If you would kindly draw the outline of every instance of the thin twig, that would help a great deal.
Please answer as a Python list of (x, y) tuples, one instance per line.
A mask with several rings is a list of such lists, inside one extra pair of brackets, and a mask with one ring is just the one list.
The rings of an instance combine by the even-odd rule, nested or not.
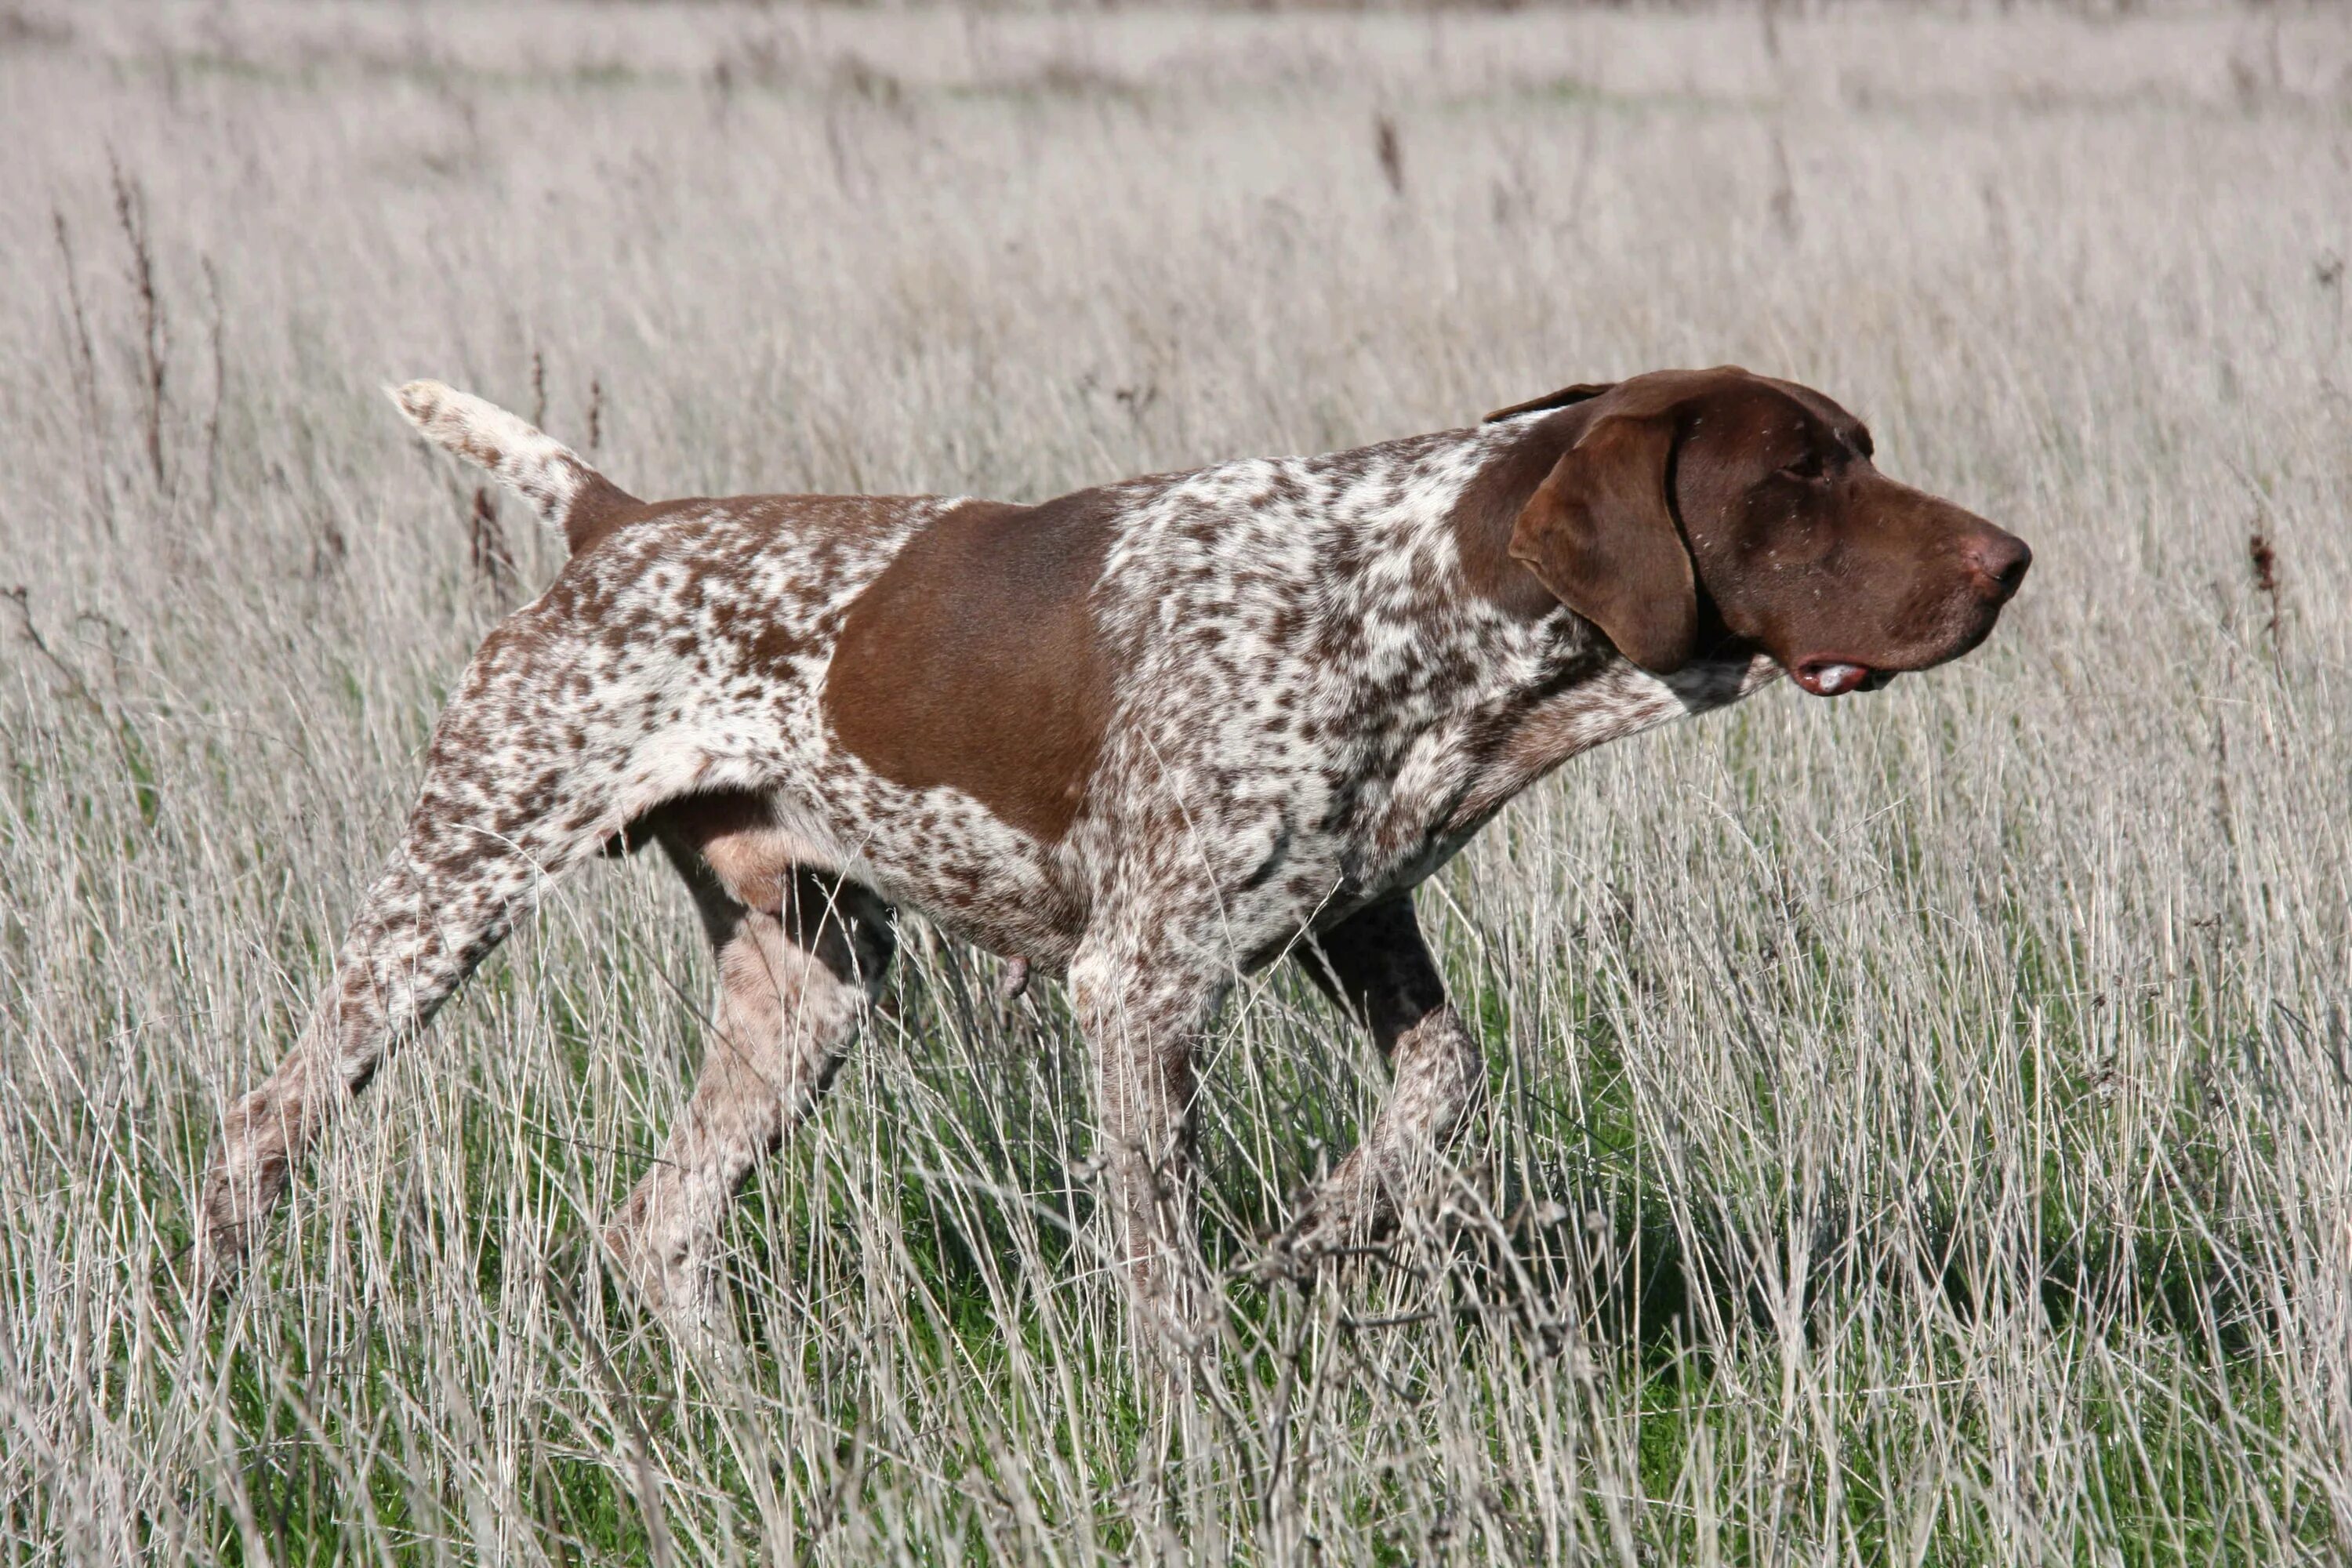
[(146, 404), (144, 433), (146, 448), (158, 492), (168, 490), (162, 428), (165, 392), (165, 327), (156, 288), (152, 249), (142, 193), (124, 174), (119, 163), (110, 153), (109, 161), (115, 199), (115, 211), (130, 251), (132, 287), (141, 309)]

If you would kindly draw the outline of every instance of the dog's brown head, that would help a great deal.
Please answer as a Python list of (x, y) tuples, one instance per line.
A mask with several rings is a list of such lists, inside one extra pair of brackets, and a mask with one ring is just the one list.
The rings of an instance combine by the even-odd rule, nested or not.
[(2023, 542), (1962, 509), (1886, 479), (1873, 466), (1871, 438), (1860, 421), (1817, 391), (1729, 368), (1653, 373), (1609, 386), (1576, 386), (1489, 417), (1573, 405), (1582, 428), (1518, 515), (1508, 549), (1562, 604), (1591, 621), (1636, 665), (1664, 674), (1723, 644), (1760, 647), (1817, 696), (1878, 688), (1898, 672), (1924, 669), (1966, 654), (1987, 636), (2032, 562)]

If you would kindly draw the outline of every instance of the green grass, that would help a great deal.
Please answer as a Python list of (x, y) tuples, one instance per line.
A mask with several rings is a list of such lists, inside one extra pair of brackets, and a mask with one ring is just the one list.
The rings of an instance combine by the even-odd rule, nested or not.
[[(2340, 100), (2352, 32), (2325, 11), (2084, 21), (2063, 8), (1975, 16), (1546, 14), (1167, 18), (589, 6), (557, 13), (361, 7), (77, 10), (66, 26), (0, 27), (0, 1563), (2209, 1563), (2339, 1562), (2352, 1548), (2351, 722), (2352, 477)], [(1085, 1049), (1056, 985), (1001, 1004), (993, 968), (908, 920), (887, 1000), (816, 1121), (756, 1175), (728, 1228), (740, 1354), (681, 1347), (604, 1275), (593, 1243), (691, 1085), (712, 981), (687, 902), (656, 856), (601, 864), (567, 885), (324, 1141), (235, 1300), (207, 1314), (179, 1297), (192, 1194), (221, 1110), (284, 1050), (405, 806), (435, 712), (503, 604), (469, 564), (470, 484), (416, 452), (374, 388), (433, 374), (545, 418), (642, 494), (867, 486), (1034, 498), (1120, 475), (1437, 427), (1568, 381), (1727, 360), (1817, 383), (1869, 419), (1889, 470), (2017, 528), (2039, 561), (1995, 638), (1960, 665), (1833, 705), (1784, 692), (1579, 760), (1509, 809), (1420, 900), (1495, 1091), (1445, 1194), (1381, 1258), (1303, 1291), (1243, 1275), (1380, 1100), (1381, 1064), (1296, 974), (1241, 985), (1206, 1076), (1203, 1250), (1226, 1277), (1224, 1343), (1202, 1384), (1177, 1397), (1133, 1365), (1094, 1209)], [(152, 405), (138, 245), (155, 284), (163, 399)], [(503, 522), (527, 593), (561, 549)], [(1382, 118), (1402, 145), (1398, 191), (1373, 151)], [(2276, 597), (2253, 574), (2253, 531), (2277, 551)]]

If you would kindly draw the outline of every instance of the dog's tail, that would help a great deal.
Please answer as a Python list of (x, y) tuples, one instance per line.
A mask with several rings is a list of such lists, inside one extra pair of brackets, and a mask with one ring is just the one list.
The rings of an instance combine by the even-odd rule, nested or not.
[(574, 554), (604, 534), (622, 510), (643, 504), (613, 484), (578, 455), (522, 419), (479, 398), (429, 380), (419, 380), (389, 391), (392, 398), (410, 422), (431, 440), (481, 466), (529, 502), (546, 524), (563, 533)]

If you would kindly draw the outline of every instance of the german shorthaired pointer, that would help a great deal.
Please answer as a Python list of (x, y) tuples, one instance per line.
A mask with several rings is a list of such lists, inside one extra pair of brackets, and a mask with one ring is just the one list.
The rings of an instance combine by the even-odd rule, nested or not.
[(1394, 1065), (1392, 1098), (1276, 1248), (1300, 1266), (1383, 1223), (1482, 1100), (1486, 1068), (1417, 928), (1411, 894), (1514, 795), (1587, 748), (1744, 698), (1782, 673), (1821, 697), (1869, 689), (1963, 655), (1988, 635), (2031, 560), (2022, 542), (1962, 510), (1882, 477), (1862, 423), (1818, 392), (1728, 367), (1570, 387), (1460, 428), (1317, 458), (1242, 461), (1110, 485), (1027, 507), (965, 499), (782, 496), (642, 503), (520, 419), (430, 381), (394, 395), (425, 436), (493, 471), (568, 538), (572, 557), (550, 588), (488, 635), (436, 729), (406, 835), (362, 902), (315, 1015), (274, 1076), (229, 1110), (201, 1204), (200, 1267), (226, 1283), (307, 1143), (562, 874), (616, 841), (656, 841), (688, 880), (716, 952), (724, 991), (691, 1106), (605, 1236), (625, 1273), (671, 1321), (707, 1329), (725, 1314), (717, 1263), (723, 1210), (753, 1164), (811, 1111), (884, 976), (898, 903), (990, 952), (1065, 975), (1097, 1065), (1097, 1133), (1111, 1232), (1147, 1323), (1185, 1343), (1205, 1308), (1190, 1172), (1196, 1047), (1235, 977), (1286, 954), (1370, 1028)]

